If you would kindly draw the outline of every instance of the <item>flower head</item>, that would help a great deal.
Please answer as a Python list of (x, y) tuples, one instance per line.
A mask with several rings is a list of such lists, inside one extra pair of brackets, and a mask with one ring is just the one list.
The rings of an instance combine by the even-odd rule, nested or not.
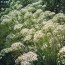
[(21, 24), (17, 24), (14, 26), (14, 30), (21, 29), (23, 25)]
[(34, 41), (37, 42), (44, 39), (45, 34), (40, 30), (41, 31), (37, 31), (34, 35)]
[(37, 54), (33, 52), (27, 52), (29, 53), (25, 53), (17, 58), (15, 62), (17, 63), (26, 61), (29, 62), (36, 61), (37, 59)]

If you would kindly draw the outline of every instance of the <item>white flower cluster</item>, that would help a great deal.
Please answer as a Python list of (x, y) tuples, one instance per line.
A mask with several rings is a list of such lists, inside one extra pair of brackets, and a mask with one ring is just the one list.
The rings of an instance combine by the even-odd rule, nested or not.
[(21, 15), (21, 12), (16, 10), (11, 11), (8, 15), (14, 17), (18, 16), (16, 15)]
[(25, 36), (29, 33), (29, 29), (25, 28), (23, 28), (20, 33)]
[(26, 19), (30, 19), (32, 17), (32, 13), (31, 12), (27, 12), (24, 16), (25, 21)]
[(63, 13), (59, 13), (55, 15), (52, 20), (55, 22), (62, 23), (65, 21), (65, 15)]
[(65, 46), (63, 46), (59, 51), (58, 55), (59, 55), (60, 60), (62, 64), (65, 64)]
[[(23, 63), (26, 62), (25, 64), (27, 64), (27, 62), (32, 62), (37, 60), (37, 54), (33, 52), (31, 52), (31, 51), (27, 53), (25, 53), (17, 58), (15, 61), (17, 65), (19, 62), (21, 62), (21, 65)], [(29, 64), (29, 63), (28, 64)]]
[(44, 39), (45, 35), (40, 29), (39, 31), (37, 31), (34, 35), (34, 40), (35, 42), (39, 42), (39, 41)]
[(11, 23), (12, 22), (11, 18), (4, 18), (1, 23), (2, 24)]
[(13, 6), (17, 9), (21, 9), (22, 7), (22, 5), (17, 3)]
[(60, 39), (64, 39), (65, 35), (64, 37), (65, 32), (64, 34), (65, 30), (65, 25), (59, 25), (54, 29), (53, 34), (55, 35)]
[(47, 21), (43, 27), (43, 30), (48, 31), (50, 30), (48, 29), (54, 30), (55, 28), (55, 26), (53, 22), (51, 21), (53, 20), (49, 20), (48, 23)]
[(21, 65), (31, 65), (31, 63), (26, 61), (22, 62), (21, 61)]
[(21, 12), (16, 10), (11, 10), (13, 11), (9, 12), (8, 16), (5, 16), (1, 18), (2, 20), (1, 24), (5, 24), (8, 23), (6, 24), (18, 23), (14, 21), (21, 20)]
[(26, 37), (25, 35), (24, 41), (31, 41), (32, 37), (32, 35), (27, 35)]
[(29, 29), (27, 28), (23, 28), (20, 32), (23, 36), (32, 35), (35, 33), (35, 29), (33, 28)]
[(59, 53), (61, 54), (65, 53), (65, 46), (64, 46), (60, 49)]
[(39, 16), (42, 12), (42, 11), (43, 10), (39, 9), (34, 13), (33, 17), (34, 15), (34, 18), (38, 18)]
[(20, 42), (16, 42), (17, 43), (13, 43), (11, 46), (12, 49), (15, 50), (21, 49), (21, 48), (25, 46)]
[[(15, 5), (16, 9), (18, 10), (13, 9), (13, 10), (9, 12), (9, 14), (2, 17), (1, 20), (2, 20), (1, 25), (4, 24), (5, 24), (6, 28), (8, 26), (4, 23), (7, 23), (9, 27), (9, 29), (6, 29), (4, 26), (4, 30), (6, 30), (8, 34), (7, 35), (4, 31), (4, 36), (6, 36), (5, 41), (6, 39), (6, 43), (11, 43), (12, 45), (11, 46), (11, 47), (6, 48), (1, 51), (0, 55), (1, 57), (5, 55), (5, 54), (10, 52), (15, 51), (22, 50), (22, 46), (23, 47), (25, 46), (23, 45), (25, 43), (28, 42), (26, 43), (31, 43), (31, 45), (24, 45), (30, 47), (31, 48), (33, 47), (34, 50), (39, 52), (38, 49), (38, 45), (40, 50), (41, 49), (43, 52), (41, 53), (44, 53), (45, 48), (47, 51), (49, 46), (52, 50), (53, 47), (54, 51), (56, 50), (54, 48), (58, 49), (56, 48), (58, 47), (60, 48), (63, 40), (65, 37), (65, 22), (64, 24), (65, 20), (65, 15), (61, 13), (59, 13), (55, 15), (55, 13), (50, 11), (44, 11), (44, 13), (42, 8), (46, 6), (41, 6), (42, 1), (40, 0), (39, 2), (27, 5), (26, 7), (20, 8), (23, 6), (19, 5), (20, 6), (16, 7), (17, 5), (17, 4)], [(20, 62), (21, 64), (22, 65), (31, 65), (30, 62), (37, 60), (37, 54), (33, 52), (28, 52), (29, 53), (25, 53), (17, 58), (15, 62), (16, 62), (16, 64)], [(65, 52), (65, 47), (64, 47), (61, 49), (60, 50), (59, 53), (61, 53)], [(23, 44), (21, 43), (22, 42), (17, 42), (12, 44), (14, 41), (21, 41), (23, 42)], [(28, 51), (27, 48), (27, 47), (24, 48)], [(17, 9), (22, 8), (19, 10)], [(53, 50), (52, 53), (54, 53)], [(12, 52), (14, 53), (16, 52)], [(31, 42), (32, 41), (34, 42)]]
[(23, 25), (21, 24), (17, 24), (14, 26), (14, 30), (18, 30), (22, 28)]
[(55, 14), (54, 12), (46, 11), (44, 12), (42, 12), (39, 17), (42, 21), (49, 21), (47, 20), (52, 19)]
[(35, 8), (31, 6), (28, 5), (26, 8), (28, 9), (28, 12), (34, 12), (35, 10)]
[(65, 25), (58, 25), (55, 30), (59, 32), (60, 31), (64, 31), (65, 29)]
[(20, 42), (15, 42), (17, 43), (13, 43), (11, 46), (11, 47), (3, 49), (2, 51), (1, 49), (0, 56), (1, 57), (10, 52), (20, 50), (25, 46)]

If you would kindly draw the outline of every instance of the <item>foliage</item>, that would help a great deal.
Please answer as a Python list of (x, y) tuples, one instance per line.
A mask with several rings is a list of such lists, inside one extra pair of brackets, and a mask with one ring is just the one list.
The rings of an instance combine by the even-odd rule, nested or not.
[[(65, 14), (61, 13), (54, 14), (56, 13), (49, 11), (45, 11), (46, 5), (42, 5), (42, 1), (40, 0), (40, 1), (32, 3), (33, 4), (28, 4), (27, 6), (23, 7), (20, 2), (16, 2), (13, 7), (13, 5), (11, 5), (11, 8), (10, 8), (8, 13), (2, 16), (1, 15), (0, 31), (0, 48), (1, 46), (0, 51), (1, 49), (0, 54), (0, 59), (2, 63), (3, 61), (4, 65), (11, 65), (12, 62), (12, 65), (61, 65), (62, 63), (62, 59), (59, 59), (63, 56), (64, 58), (63, 54), (60, 53), (60, 49), (61, 50), (65, 49), (63, 46), (64, 46), (65, 32)], [(3, 48), (2, 46), (3, 44)]]
[(48, 10), (56, 12), (56, 13), (61, 12), (65, 13), (64, 9), (65, 11), (65, 0), (42, 0), (45, 5), (46, 3), (46, 10)]
[[(65, 0), (41, 0), (42, 1), (42, 5), (46, 5), (46, 8), (44, 9), (57, 13), (61, 12), (65, 13)], [(7, 4), (9, 7), (13, 7), (11, 5), (15, 6), (13, 5), (18, 1), (19, 1), (22, 6), (23, 4), (23, 7), (27, 6), (28, 4), (32, 4), (32, 3), (40, 1), (40, 0), (9, 0), (10, 4)], [(6, 8), (7, 8), (6, 4), (5, 4), (4, 4)], [(6, 1), (8, 0), (4, 0)]]

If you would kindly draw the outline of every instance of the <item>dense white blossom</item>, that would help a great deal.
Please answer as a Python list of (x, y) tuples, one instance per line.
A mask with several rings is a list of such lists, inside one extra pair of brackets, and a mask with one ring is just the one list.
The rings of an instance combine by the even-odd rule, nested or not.
[(55, 22), (62, 23), (65, 21), (65, 15), (63, 13), (59, 13), (55, 15), (52, 20)]
[(17, 24), (14, 26), (14, 30), (16, 30), (21, 29), (23, 25), (21, 24)]
[(28, 28), (24, 28), (19, 32), (24, 36), (25, 36), (29, 33), (29, 29)]
[(15, 62), (17, 63), (26, 61), (29, 62), (36, 61), (37, 59), (37, 54), (33, 52), (29, 51), (31, 52), (25, 53), (17, 58)]
[(28, 12), (34, 12), (35, 10), (35, 8), (28, 5), (26, 8), (27, 8)]
[(59, 25), (54, 29), (53, 34), (54, 34), (64, 38), (64, 35), (63, 37), (65, 30), (65, 25)]
[(40, 17), (38, 16), (43, 12), (41, 11), (43, 10), (39, 9), (34, 13), (33, 17), (36, 18)]
[(2, 20), (1, 24), (10, 23), (12, 22), (10, 17), (9, 19), (7, 18), (6, 18)]
[(1, 54), (3, 54), (11, 52), (13, 50), (10, 48), (6, 48), (2, 50), (1, 49)]
[(31, 34), (32, 36), (35, 32), (35, 29), (33, 28), (29, 29), (27, 28), (23, 28), (20, 32), (23, 36), (30, 35)]
[(27, 33), (33, 35), (34, 34), (36, 30), (34, 28), (30, 28), (32, 29), (29, 29), (29, 33)]
[(10, 12), (9, 15), (9, 16), (14, 17), (18, 16), (16, 15), (21, 15), (21, 12), (16, 10), (14, 10)]
[(42, 2), (42, 0), (37, 1), (39, 2), (32, 3), (32, 6), (36, 6), (41, 4)]
[(26, 37), (25, 35), (24, 41), (31, 41), (32, 39), (32, 35), (27, 35)]
[(30, 19), (32, 17), (32, 13), (31, 12), (27, 12), (24, 16), (24, 19)]
[(12, 49), (14, 50), (21, 49), (23, 47), (21, 46), (25, 46), (20, 42), (15, 42), (17, 43), (13, 43), (11, 46)]
[(64, 46), (60, 49), (59, 53), (61, 54), (65, 53), (65, 46)]
[(22, 5), (20, 4), (15, 4), (14, 7), (15, 5), (16, 9), (21, 9), (22, 7)]
[(50, 11), (46, 11), (43, 13), (45, 17), (52, 17), (56, 14), (55, 13)]
[[(4, 24), (5, 24), (5, 26), (3, 25), (2, 29), (4, 30), (0, 31), (2, 34), (1, 33), (1, 37), (3, 40), (2, 42), (0, 39), (1, 43), (4, 43), (4, 46), (8, 46), (8, 47), (1, 50), (0, 55), (1, 60), (2, 58), (2, 57), (9, 53), (11, 53), (12, 56), (12, 54), (14, 55), (16, 60), (15, 61), (16, 65), (33, 65), (35, 64), (30, 64), (34, 61), (38, 60), (39, 57), (39, 62), (43, 57), (44, 62), (43, 60), (44, 63), (48, 60), (47, 59), (49, 60), (50, 58), (51, 56), (52, 58), (51, 59), (55, 60), (54, 59), (58, 57), (55, 57), (57, 55), (57, 54), (59, 50), (60, 58), (62, 59), (60, 59), (62, 63), (63, 62), (64, 64), (64, 59), (63, 59), (60, 57), (64, 57), (65, 59), (65, 46), (62, 45), (64, 45), (64, 41), (63, 41), (65, 37), (65, 14), (61, 13), (55, 14), (54, 12), (48, 11), (44, 11), (44, 9), (46, 6), (47, 5), (42, 5), (42, 0), (39, 0), (39, 1), (35, 3), (29, 4), (27, 6), (23, 7), (21, 6), (23, 5), (19, 4), (21, 2), (15, 4), (13, 8), (12, 6), (13, 11), (12, 9), (8, 14), (1, 17), (1, 25)], [(35, 51), (39, 54), (34, 53)], [(27, 44), (31, 43), (30, 44), (30, 45)], [(19, 42), (16, 41), (21, 41)], [(34, 52), (31, 51), (33, 50)], [(41, 59), (40, 57), (41, 54)], [(44, 65), (46, 64), (42, 64)], [(40, 50), (42, 51), (39, 51)], [(18, 52), (20, 53), (17, 53)], [(26, 52), (28, 53), (25, 53)], [(52, 56), (55, 56), (53, 57)]]
[(27, 61), (23, 61), (25, 62), (21, 62), (21, 65), (30, 65), (32, 64)]
[(5, 54), (6, 54), (13, 51), (20, 50), (25, 46), (20, 42), (15, 42), (17, 43), (13, 43), (11, 46), (11, 47), (3, 49), (3, 51), (2, 49), (0, 53), (2, 56), (0, 57), (5, 56)]
[(26, 8), (22, 8), (20, 11), (22, 15), (23, 13), (23, 15), (28, 12)]
[(63, 46), (59, 51), (58, 55), (59, 55), (60, 60), (62, 64), (65, 64), (65, 46)]
[(48, 31), (50, 30), (48, 29), (54, 30), (58, 24), (52, 22), (52, 20), (48, 20), (50, 21), (45, 22), (43, 28), (43, 30)]
[(37, 31), (34, 35), (34, 41), (37, 42), (44, 39), (45, 35), (40, 29), (39, 31)]
[(65, 26), (63, 25), (58, 25), (55, 30), (60, 31), (64, 31), (65, 30)]

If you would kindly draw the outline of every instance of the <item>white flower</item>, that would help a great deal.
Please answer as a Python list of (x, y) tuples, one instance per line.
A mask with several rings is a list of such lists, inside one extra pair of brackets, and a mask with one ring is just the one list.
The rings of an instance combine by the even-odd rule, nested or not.
[(15, 50), (21, 49), (23, 45), (21, 42), (15, 42), (17, 43), (13, 43), (11, 46), (12, 49)]
[(23, 46), (24, 48), (24, 45), (20, 42), (15, 42), (17, 43), (13, 43), (11, 46), (11, 47), (3, 49), (3, 51), (2, 49), (0, 53), (2, 58), (2, 56), (4, 56), (6, 56), (4, 55), (10, 52), (15, 51), (22, 49)]
[(17, 24), (14, 26), (14, 30), (21, 29), (23, 25), (21, 24)]
[(31, 12), (27, 12), (24, 16), (24, 19), (28, 19), (32, 17), (32, 13)]
[(24, 41), (30, 41), (32, 39), (32, 35), (27, 35), (24, 39)]
[(53, 32), (53, 34), (56, 34), (60, 36), (61, 34), (61, 37), (63, 32), (64, 34), (65, 30), (65, 25), (58, 25)]
[(39, 19), (31, 19), (33, 23), (37, 23), (38, 21), (37, 20)]
[(1, 23), (1, 24), (10, 23), (11, 23), (11, 19), (6, 19), (8, 18), (4, 19), (3, 19)]
[(29, 29), (29, 34), (31, 34), (31, 35), (35, 33), (35, 29), (34, 28), (30, 28), (32, 29)]
[(52, 17), (56, 14), (53, 12), (49, 11), (45, 11), (44, 14), (45, 18), (50, 17)]
[(29, 53), (25, 53), (17, 58), (15, 62), (17, 63), (26, 61), (29, 62), (36, 61), (37, 59), (37, 54), (33, 52), (27, 52)]
[(35, 29), (33, 28), (29, 29), (27, 28), (23, 28), (20, 32), (23, 36), (30, 35), (31, 34), (32, 36), (35, 32)]
[(65, 30), (65, 26), (63, 25), (58, 25), (56, 28), (57, 31), (61, 30), (59, 31), (64, 31)]
[(22, 5), (21, 4), (17, 4), (16, 7), (17, 9), (21, 9), (22, 7)]
[(5, 54), (11, 52), (13, 50), (10, 48), (6, 48), (2, 50), (1, 49), (1, 54)]
[(37, 1), (39, 2), (32, 3), (32, 6), (37, 6), (41, 4), (42, 2), (42, 0)]
[(65, 53), (65, 46), (63, 46), (60, 50), (59, 52), (60, 54)]
[(13, 10), (8, 14), (12, 17), (16, 17), (18, 14), (20, 17), (21, 13), (21, 12), (16, 10)]
[(37, 42), (41, 40), (43, 40), (43, 39), (45, 35), (41, 30), (39, 31), (37, 31), (34, 35), (34, 41)]
[(62, 59), (61, 61), (63, 65), (65, 64), (65, 59)]
[(39, 30), (41, 26), (42, 25), (37, 24), (36, 26), (35, 24), (35, 29)]
[(43, 26), (43, 30), (48, 31), (50, 29), (54, 30), (55, 26), (55, 24), (51, 21), (53, 20), (50, 20), (44, 23), (46, 24)]
[(23, 28), (20, 33), (24, 36), (28, 35), (26, 34), (29, 33), (29, 29), (25, 28)]
[(52, 20), (55, 22), (62, 23), (65, 21), (65, 15), (63, 13), (59, 13), (55, 15)]
[(41, 8), (40, 10), (39, 8), (33, 15), (34, 18), (38, 18), (42, 12)]
[(32, 12), (36, 10), (34, 9), (36, 8), (30, 6), (26, 7), (28, 11), (28, 12)]
[(24, 14), (29, 11), (26, 10), (28, 9), (23, 8), (19, 11), (23, 14)]
[(21, 65), (30, 65), (32, 64), (26, 61), (23, 62), (21, 62)]

